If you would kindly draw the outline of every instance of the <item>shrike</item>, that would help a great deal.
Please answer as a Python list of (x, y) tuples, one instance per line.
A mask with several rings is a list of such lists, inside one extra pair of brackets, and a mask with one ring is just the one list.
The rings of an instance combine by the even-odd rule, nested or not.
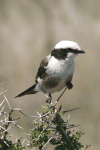
[[(40, 64), (40, 66), (37, 73), (35, 81), (35, 84), (23, 92), (16, 96), (17, 97), (19, 97), (30, 94), (35, 94), (40, 91), (41, 91), (45, 94), (47, 98), (46, 102), (48, 102), (50, 103), (52, 98), (51, 95), (51, 93), (58, 92), (62, 90), (63, 88), (67, 86), (68, 89), (72, 89), (73, 86), (71, 82), (72, 80), (74, 69), (74, 59), (78, 54), (82, 54), (85, 53), (79, 46), (78, 44), (72, 41), (62, 41), (58, 43), (51, 52), (51, 54), (45, 57)], [(48, 96), (47, 94), (48, 92)]]

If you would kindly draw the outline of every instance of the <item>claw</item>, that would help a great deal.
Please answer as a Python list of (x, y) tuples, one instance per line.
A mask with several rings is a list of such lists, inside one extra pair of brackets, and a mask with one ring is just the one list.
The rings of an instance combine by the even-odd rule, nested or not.
[(67, 82), (66, 84), (69, 90), (73, 88), (73, 84), (71, 82)]
[(51, 97), (47, 98), (46, 102), (49, 103), (51, 103)]
[(50, 92), (49, 95), (48, 94), (46, 102), (49, 103), (53, 103), (51, 102), (52, 98)]

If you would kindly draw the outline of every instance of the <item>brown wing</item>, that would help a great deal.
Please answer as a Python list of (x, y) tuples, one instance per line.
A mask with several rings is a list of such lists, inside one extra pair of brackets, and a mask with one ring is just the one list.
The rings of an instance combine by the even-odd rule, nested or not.
[(40, 77), (42, 79), (46, 77), (47, 73), (46, 72), (46, 68), (45, 67), (47, 66), (50, 59), (50, 56), (46, 56), (42, 61), (38, 70), (35, 81), (37, 84), (37, 78)]

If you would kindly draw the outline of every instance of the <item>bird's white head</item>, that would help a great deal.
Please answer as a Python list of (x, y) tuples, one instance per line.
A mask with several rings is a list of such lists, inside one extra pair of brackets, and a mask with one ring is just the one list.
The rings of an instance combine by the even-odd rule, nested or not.
[(60, 41), (60, 42), (56, 44), (54, 48), (57, 49), (61, 49), (59, 48), (65, 49), (66, 48), (70, 48), (74, 50), (75, 49), (80, 50), (80, 48), (78, 44), (76, 42), (64, 40), (65, 41)]
[(56, 58), (57, 56), (59, 60), (61, 55), (62, 59), (65, 59), (67, 56), (67, 58), (71, 56), (75, 57), (76, 55), (82, 53), (86, 53), (82, 50), (81, 49), (77, 43), (72, 41), (66, 41), (68, 40), (64, 41), (61, 41), (57, 44), (55, 46), (51, 54), (56, 56)]

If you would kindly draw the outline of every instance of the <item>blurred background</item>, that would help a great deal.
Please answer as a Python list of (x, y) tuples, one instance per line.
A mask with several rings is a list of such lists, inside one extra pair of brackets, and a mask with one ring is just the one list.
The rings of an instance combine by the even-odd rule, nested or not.
[[(81, 139), (82, 144), (91, 144), (92, 146), (91, 150), (98, 150), (100, 146), (100, 80), (100, 16), (100, 0), (69, 0), (71, 1), (63, 0), (48, 0), (50, 1), (43, 0), (39, 1), (31, 0), (0, 0), (0, 83), (7, 82), (0, 87), (0, 92), (1, 92), (7, 89), (6, 95), (12, 107), (21, 108), (23, 112), (27, 115), (36, 115), (36, 110), (41, 113), (42, 109), (41, 105), (45, 106), (47, 104), (45, 102), (46, 98), (43, 93), (38, 93), (35, 95), (26, 96), (19, 98), (14, 99), (14, 97), (24, 90), (31, 86), (35, 83), (35, 77), (40, 63), (43, 58), (50, 53), (53, 48), (59, 41), (64, 40), (69, 40), (77, 42), (82, 49), (86, 52), (84, 55), (80, 55), (75, 58), (75, 70), (73, 80), (72, 82), (74, 86), (72, 90), (66, 92), (60, 100), (58, 106), (63, 105), (62, 110), (73, 109), (71, 108), (81, 107), (81, 109), (75, 111), (70, 113), (71, 115), (69, 122), (71, 124), (78, 124), (82, 125), (74, 129), (77, 131), (81, 131), (85, 133), (85, 134)], [(25, 137), (24, 132), (28, 133), (28, 130), (33, 128), (32, 121), (34, 119), (23, 117), (19, 123), (24, 129), (24, 131), (16, 127), (11, 132), (13, 131), (13, 138), (15, 141), (14, 137), (20, 137), (24, 135)], [(62, 91), (52, 95), (53, 99), (54, 103)], [(4, 100), (3, 95), (0, 97), (0, 101)], [(66, 121), (69, 114), (65, 114), (65, 119)], [(21, 115), (15, 112), (15, 116), (19, 116)]]

